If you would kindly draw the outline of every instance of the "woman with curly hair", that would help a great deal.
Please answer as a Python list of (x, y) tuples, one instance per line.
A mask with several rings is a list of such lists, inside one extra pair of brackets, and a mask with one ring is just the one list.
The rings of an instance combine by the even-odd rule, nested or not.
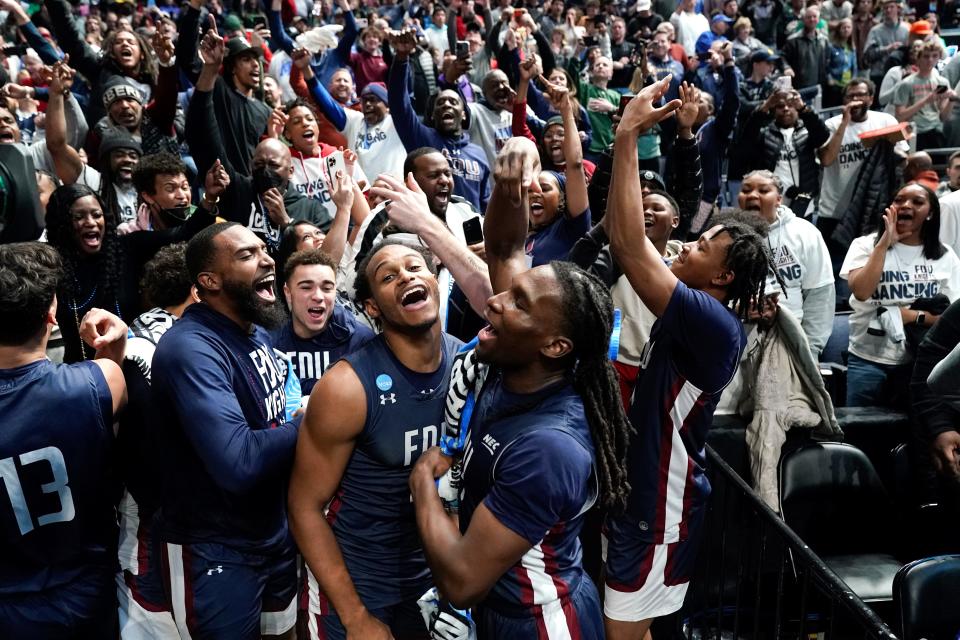
[(94, 357), (93, 351), (84, 345), (79, 336), (80, 318), (93, 307), (102, 308), (116, 314), (129, 323), (141, 310), (138, 284), (144, 265), (161, 247), (174, 242), (185, 241), (214, 221), (215, 212), (206, 210), (202, 203), (182, 225), (161, 231), (138, 231), (121, 236), (116, 233), (117, 219), (107, 210), (99, 195), (87, 186), (76, 184), (58, 187), (50, 197), (46, 212), (46, 231), (48, 243), (61, 255), (64, 275), (58, 291), (57, 320), (64, 340), (64, 362), (70, 363)]
[(87, 118), (88, 122), (97, 123), (105, 114), (102, 98), (104, 88), (110, 80), (116, 77), (123, 77), (128, 83), (136, 86), (143, 96), (144, 103), (149, 101), (156, 85), (158, 72), (155, 54), (142, 36), (130, 30), (118, 29), (110, 32), (104, 39), (98, 53), (86, 42), (82, 24), (75, 21), (71, 7), (67, 0), (48, 0), (45, 4), (49, 13), (54, 35), (63, 52), (70, 56), (70, 64), (87, 79), (91, 86), (91, 96)]

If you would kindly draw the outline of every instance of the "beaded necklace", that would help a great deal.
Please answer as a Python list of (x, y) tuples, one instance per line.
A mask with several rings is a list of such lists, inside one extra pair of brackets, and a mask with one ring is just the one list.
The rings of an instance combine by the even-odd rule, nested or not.
[[(80, 329), (81, 325), (78, 311), (85, 308), (91, 304), (98, 290), (98, 284), (95, 284), (92, 290), (86, 299), (82, 303), (78, 304), (75, 295), (68, 305), (73, 313), (80, 343), (82, 359), (85, 360), (87, 359), (86, 347), (83, 340), (80, 336)], [(114, 295), (114, 308), (118, 317), (121, 315), (118, 301)], [(78, 280), (74, 274), (75, 291), (80, 291), (80, 286)]]

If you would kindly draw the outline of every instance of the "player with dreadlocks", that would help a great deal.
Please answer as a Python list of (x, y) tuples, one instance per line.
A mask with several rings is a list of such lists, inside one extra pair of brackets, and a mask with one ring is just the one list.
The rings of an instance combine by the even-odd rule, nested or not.
[(496, 182), (484, 222), (485, 246), (493, 295), (486, 303), (487, 326), (478, 334), (477, 359), (490, 367), (477, 398), (464, 451), (458, 527), (445, 513), (433, 480), (447, 471), (452, 461), (435, 448), (423, 455), (411, 474), (410, 483), (421, 539), (440, 595), (457, 608), (474, 607), (478, 638), (603, 638), (598, 592), (582, 567), (579, 536), (586, 512), (598, 501), (607, 508), (624, 505), (629, 491), (626, 479), (625, 455), (629, 426), (620, 399), (618, 384), (607, 354), (614, 310), (605, 285), (571, 264), (555, 262), (528, 270), (524, 249), (529, 217), (528, 193), (538, 189), (539, 158), (534, 143), (520, 137), (509, 140), (495, 162)]
[(616, 133), (613, 179), (605, 221), (613, 255), (644, 305), (657, 317), (640, 362), (641, 371), (632, 395), (629, 415), (633, 425), (628, 458), (631, 491), (625, 512), (608, 518), (604, 610), (607, 639), (614, 640), (641, 640), (654, 620), (681, 608), (692, 571), (710, 487), (705, 471), (704, 443), (720, 393), (734, 375), (746, 338), (737, 312), (745, 318), (755, 300), (763, 300), (765, 278), (772, 265), (763, 239), (753, 228), (734, 221), (713, 226), (695, 242), (685, 244), (669, 268), (644, 232), (643, 201), (636, 151), (636, 138), (681, 106), (679, 99), (654, 108), (669, 87), (670, 76), (643, 89), (626, 108)]

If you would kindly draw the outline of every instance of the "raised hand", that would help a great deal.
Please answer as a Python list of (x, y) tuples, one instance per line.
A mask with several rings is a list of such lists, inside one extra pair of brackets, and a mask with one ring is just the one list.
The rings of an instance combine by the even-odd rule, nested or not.
[(533, 57), (529, 57), (520, 63), (519, 67), (520, 81), (526, 83), (531, 79), (540, 75), (541, 73), (537, 60)]
[(625, 109), (618, 126), (617, 135), (623, 133), (635, 136), (639, 136), (670, 115), (682, 105), (681, 100), (677, 99), (670, 101), (660, 108), (653, 105), (659, 101), (668, 90), (672, 75), (668, 74), (665, 78), (642, 89), (629, 103)]
[(687, 130), (692, 129), (699, 111), (699, 106), (700, 92), (698, 88), (684, 81), (679, 88), (679, 93), (681, 104), (676, 113), (677, 125), (678, 129)]
[(15, 99), (24, 99), (33, 97), (33, 87), (25, 86), (13, 83), (8, 83), (0, 87), (0, 95)]
[(165, 33), (158, 29), (155, 33), (152, 39), (152, 45), (161, 66), (169, 66), (175, 54), (175, 48), (172, 39)]
[(887, 248), (894, 246), (897, 242), (909, 235), (909, 233), (900, 234), (897, 230), (897, 224), (898, 210), (895, 204), (885, 208), (883, 215), (884, 231), (879, 241), (884, 243)]
[(302, 72), (309, 68), (311, 55), (308, 49), (302, 48), (297, 48), (292, 52), (291, 57), (293, 64), (301, 70)]
[(267, 136), (274, 138), (279, 138), (282, 134), (285, 128), (288, 118), (287, 114), (279, 106), (278, 108), (273, 109), (269, 117), (267, 127)]
[(377, 185), (370, 189), (371, 195), (391, 202), (386, 209), (389, 218), (392, 223), (408, 232), (417, 233), (420, 228), (420, 224), (431, 214), (426, 196), (413, 178), (412, 173), (407, 176), (406, 184), (394, 176), (387, 174), (381, 174), (377, 180)]
[(411, 29), (404, 29), (400, 31), (392, 31), (388, 32), (388, 36), (389, 42), (396, 55), (404, 59), (408, 57), (416, 48), (417, 44), (415, 32)]
[(524, 193), (537, 178), (540, 172), (540, 164), (539, 153), (534, 143), (526, 138), (518, 137), (511, 137), (505, 144), (497, 156), (494, 166), (494, 175), (496, 188), (504, 190), (510, 199), (513, 206), (518, 207), (522, 204)]
[(354, 183), (350, 175), (344, 175), (343, 172), (338, 171), (336, 176), (330, 176), (331, 180), (331, 197), (338, 211), (348, 211), (352, 208), (355, 196)]
[(202, 62), (206, 66), (215, 66), (219, 68), (223, 61), (226, 52), (225, 41), (219, 34), (214, 16), (210, 13), (209, 17), (209, 29), (200, 41), (200, 54)]
[(269, 217), (274, 226), (282, 228), (290, 221), (286, 211), (282, 193), (276, 188), (269, 188), (262, 196), (263, 203)]
[(204, 186), (204, 190), (205, 198), (215, 199), (220, 197), (230, 185), (230, 180), (229, 175), (218, 158), (208, 171), (205, 177)]

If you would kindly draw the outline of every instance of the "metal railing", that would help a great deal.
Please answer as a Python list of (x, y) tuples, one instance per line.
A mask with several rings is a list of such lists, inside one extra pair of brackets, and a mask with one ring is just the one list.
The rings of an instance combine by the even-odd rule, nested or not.
[(712, 638), (719, 640), (738, 640), (742, 638), (788, 638), (832, 640), (836, 638), (870, 638), (878, 640), (896, 640), (896, 636), (878, 614), (866, 604), (818, 557), (711, 447), (707, 446), (706, 451), (714, 490), (695, 576), (678, 620), (678, 631), (688, 640)]

